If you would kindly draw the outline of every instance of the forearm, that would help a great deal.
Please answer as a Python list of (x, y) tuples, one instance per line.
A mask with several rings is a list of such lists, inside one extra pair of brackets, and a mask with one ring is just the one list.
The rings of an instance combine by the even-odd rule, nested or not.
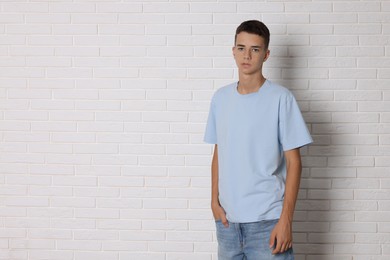
[(211, 204), (214, 205), (219, 205), (219, 201), (218, 196), (219, 198), (218, 179), (218, 154), (217, 145), (215, 145), (213, 157), (212, 161), (211, 172)]
[(285, 187), (285, 191), (283, 207), (281, 215), (281, 218), (285, 219), (292, 222), (296, 202), (299, 190), (301, 175), (302, 168), (300, 156), (299, 149), (295, 149), (285, 153), (286, 155), (286, 160), (287, 174)]

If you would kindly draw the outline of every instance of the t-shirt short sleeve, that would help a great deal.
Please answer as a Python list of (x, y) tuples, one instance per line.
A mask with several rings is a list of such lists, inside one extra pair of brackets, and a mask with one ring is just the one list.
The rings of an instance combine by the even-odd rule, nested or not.
[(290, 150), (304, 146), (312, 142), (313, 141), (302, 116), (301, 112), (295, 99), (293, 95), (289, 91), (288, 94), (282, 99), (280, 103), (279, 128), (279, 139), (284, 151)]
[(215, 112), (216, 114), (215, 107), (215, 98), (213, 97), (211, 101), (209, 113), (207, 122), (206, 127), (204, 138), (204, 142), (211, 144), (217, 144), (217, 140), (216, 123)]

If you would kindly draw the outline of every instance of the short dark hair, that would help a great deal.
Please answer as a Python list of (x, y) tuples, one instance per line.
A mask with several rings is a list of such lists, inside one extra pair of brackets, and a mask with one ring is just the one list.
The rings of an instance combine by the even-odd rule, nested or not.
[(268, 49), (270, 38), (270, 34), (269, 30), (266, 25), (262, 22), (257, 20), (249, 20), (243, 22), (237, 27), (235, 37), (235, 44), (237, 39), (237, 35), (242, 32), (245, 32), (258, 35), (264, 39), (264, 41), (266, 49)]

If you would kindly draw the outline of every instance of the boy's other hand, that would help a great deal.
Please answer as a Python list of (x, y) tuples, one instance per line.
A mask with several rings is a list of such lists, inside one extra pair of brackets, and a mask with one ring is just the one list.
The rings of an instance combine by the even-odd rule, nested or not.
[(219, 205), (212, 204), (211, 208), (212, 208), (213, 215), (215, 220), (221, 220), (222, 224), (226, 227), (230, 226), (229, 225), (228, 220), (227, 222), (226, 214), (223, 208), (218, 204)]
[(281, 218), (274, 228), (271, 234), (270, 240), (269, 242), (271, 250), (273, 249), (272, 254), (276, 254), (285, 252), (286, 251), (292, 247), (292, 232), (291, 221), (287, 220)]

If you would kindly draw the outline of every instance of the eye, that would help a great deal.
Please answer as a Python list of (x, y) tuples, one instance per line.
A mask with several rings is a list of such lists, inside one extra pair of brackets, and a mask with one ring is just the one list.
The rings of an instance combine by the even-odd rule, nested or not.
[(237, 50), (240, 51), (244, 51), (244, 47), (237, 47)]
[(260, 49), (258, 48), (252, 48), (252, 52), (257, 53), (261, 52), (260, 51)]

